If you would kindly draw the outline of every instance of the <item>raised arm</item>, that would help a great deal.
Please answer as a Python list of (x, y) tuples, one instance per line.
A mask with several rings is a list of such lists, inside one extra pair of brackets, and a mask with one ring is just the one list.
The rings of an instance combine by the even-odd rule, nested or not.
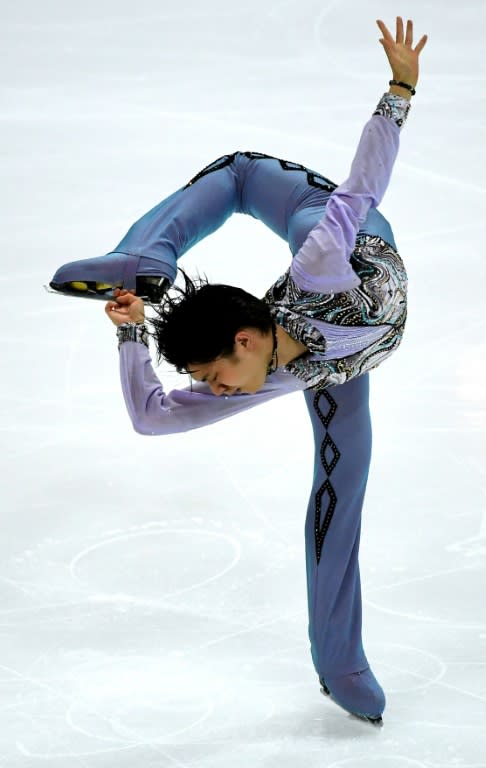
[[(393, 80), (410, 86), (414, 90), (418, 81), (419, 71), (419, 56), (428, 41), (428, 35), (423, 35), (416, 47), (412, 49), (413, 41), (413, 21), (408, 19), (407, 24), (406, 36), (404, 36), (403, 18), (397, 16), (396, 23), (396, 40), (394, 41), (390, 32), (382, 20), (377, 20), (377, 24), (384, 36), (379, 40), (383, 46), (392, 70)], [(411, 89), (398, 85), (392, 85), (390, 89), (391, 93), (402, 96), (410, 101), (412, 93)]]
[(335, 293), (352, 289), (360, 284), (360, 280), (351, 267), (349, 259), (355, 248), (357, 235), (370, 209), (379, 205), (388, 186), (399, 146), (399, 135), (408, 115), (412, 93), (418, 80), (418, 56), (428, 40), (426, 35), (422, 37), (416, 48), (412, 49), (413, 25), (410, 20), (407, 25), (407, 34), (404, 41), (403, 20), (398, 16), (396, 42), (382, 21), (376, 22), (385, 36), (381, 40), (392, 69), (393, 81), (403, 85), (391, 85), (390, 89), (381, 99), (373, 115), (363, 129), (348, 179), (334, 190), (327, 204), (324, 216), (308, 236), (292, 262), (290, 273), (299, 288), (312, 292)]

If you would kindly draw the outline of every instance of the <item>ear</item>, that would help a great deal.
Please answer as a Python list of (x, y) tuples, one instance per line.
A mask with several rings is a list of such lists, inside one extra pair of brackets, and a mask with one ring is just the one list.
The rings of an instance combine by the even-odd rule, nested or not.
[(244, 330), (240, 330), (235, 337), (235, 344), (243, 347), (247, 349), (252, 347), (253, 341), (253, 337), (251, 332)]

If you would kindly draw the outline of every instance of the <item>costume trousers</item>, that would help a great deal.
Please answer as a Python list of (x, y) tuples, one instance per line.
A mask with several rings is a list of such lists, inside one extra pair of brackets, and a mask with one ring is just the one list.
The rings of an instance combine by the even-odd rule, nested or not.
[(313, 483), (307, 510), (305, 529), (307, 585), (309, 616), (309, 635), (313, 662), (317, 673), (325, 680), (365, 669), (368, 665), (361, 638), (361, 621), (362, 615), (360, 577), (358, 558), (360, 540), (361, 514), (370, 465), (372, 438), (369, 404), (369, 374), (365, 374), (341, 385), (318, 391), (306, 390), (304, 394), (313, 429), (315, 448)]
[[(369, 407), (369, 375), (365, 374), (343, 384), (319, 391), (308, 390), (304, 393), (314, 432), (315, 446), (314, 472), (305, 530), (310, 643), (315, 669), (321, 677), (348, 675), (368, 667), (361, 639), (361, 595), (358, 559), (362, 507), (371, 456), (371, 429)], [(205, 168), (186, 185), (164, 200), (133, 225), (115, 250), (105, 256), (71, 263), (60, 268), (54, 279), (57, 283), (69, 280), (100, 280), (113, 283), (124, 278), (126, 287), (135, 287), (135, 274), (162, 275), (174, 281), (177, 271), (177, 260), (193, 245), (220, 227), (232, 213), (245, 213), (259, 219), (280, 237), (287, 241), (293, 256), (325, 212), (326, 204), (336, 185), (320, 174), (301, 165), (255, 152), (237, 152), (218, 159)], [(372, 208), (360, 231), (378, 235), (395, 247), (390, 225), (377, 210)]]
[[(136, 275), (167, 277), (173, 283), (177, 273), (177, 260), (195, 244), (215, 231), (234, 213), (243, 213), (258, 219), (288, 243), (292, 255), (296, 254), (308, 235), (325, 213), (327, 201), (337, 185), (322, 175), (299, 164), (256, 152), (236, 152), (221, 157), (202, 170), (184, 186), (162, 201), (135, 222), (114, 250), (100, 257), (80, 260), (63, 265), (54, 275), (53, 282), (59, 284), (75, 281), (93, 281), (111, 284), (122, 282), (124, 287), (130, 289), (136, 287)], [(390, 225), (380, 212), (371, 208), (359, 232), (380, 236), (394, 248), (396, 247)], [(326, 267), (326, 255), (323, 253), (323, 271)]]

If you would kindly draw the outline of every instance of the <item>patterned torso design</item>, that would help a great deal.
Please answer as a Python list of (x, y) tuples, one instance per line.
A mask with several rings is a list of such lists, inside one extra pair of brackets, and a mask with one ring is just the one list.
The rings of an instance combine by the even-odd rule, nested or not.
[[(403, 337), (407, 314), (407, 275), (403, 262), (395, 249), (378, 236), (359, 235), (356, 242), (356, 248), (351, 257), (351, 265), (362, 281), (361, 285), (349, 291), (336, 294), (316, 294), (304, 292), (297, 287), (288, 270), (271, 287), (263, 298), (270, 306), (273, 317), (291, 336), (305, 344), (310, 352), (286, 365), (288, 371), (307, 383), (309, 388), (319, 389), (343, 383), (376, 367), (398, 347)], [(337, 360), (319, 359), (326, 351), (326, 339), (312, 321), (322, 321), (335, 325), (348, 327), (351, 338), (355, 328), (389, 325), (390, 329), (382, 337), (359, 352)]]

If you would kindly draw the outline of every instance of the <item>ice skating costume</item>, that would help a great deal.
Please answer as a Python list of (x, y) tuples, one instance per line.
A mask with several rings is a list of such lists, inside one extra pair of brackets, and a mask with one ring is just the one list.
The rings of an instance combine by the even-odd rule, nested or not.
[(309, 634), (314, 665), (324, 687), (348, 711), (379, 717), (385, 706), (384, 693), (369, 667), (361, 639), (361, 593), (358, 558), (362, 508), (371, 458), (371, 425), (369, 407), (369, 372), (390, 356), (402, 340), (406, 320), (407, 276), (388, 221), (376, 210), (386, 191), (398, 151), (400, 131), (408, 116), (410, 101), (386, 92), (363, 130), (347, 181), (338, 186), (324, 176), (301, 165), (256, 152), (236, 152), (217, 159), (135, 223), (114, 251), (104, 256), (62, 266), (53, 279), (57, 283), (73, 280), (99, 280), (134, 288), (136, 275), (158, 275), (175, 281), (178, 259), (191, 247), (220, 227), (232, 213), (244, 213), (257, 218), (288, 243), (293, 258), (287, 271), (268, 290), (264, 297), (274, 318), (293, 338), (305, 344), (309, 352), (268, 376), (262, 389), (254, 394), (214, 396), (207, 383), (200, 382), (166, 393), (152, 366), (144, 326), (131, 326), (126, 333), (118, 328), (121, 382), (127, 409), (136, 431), (149, 435), (160, 435), (200, 428), (287, 393), (303, 390), (315, 438), (314, 476), (305, 526)]

